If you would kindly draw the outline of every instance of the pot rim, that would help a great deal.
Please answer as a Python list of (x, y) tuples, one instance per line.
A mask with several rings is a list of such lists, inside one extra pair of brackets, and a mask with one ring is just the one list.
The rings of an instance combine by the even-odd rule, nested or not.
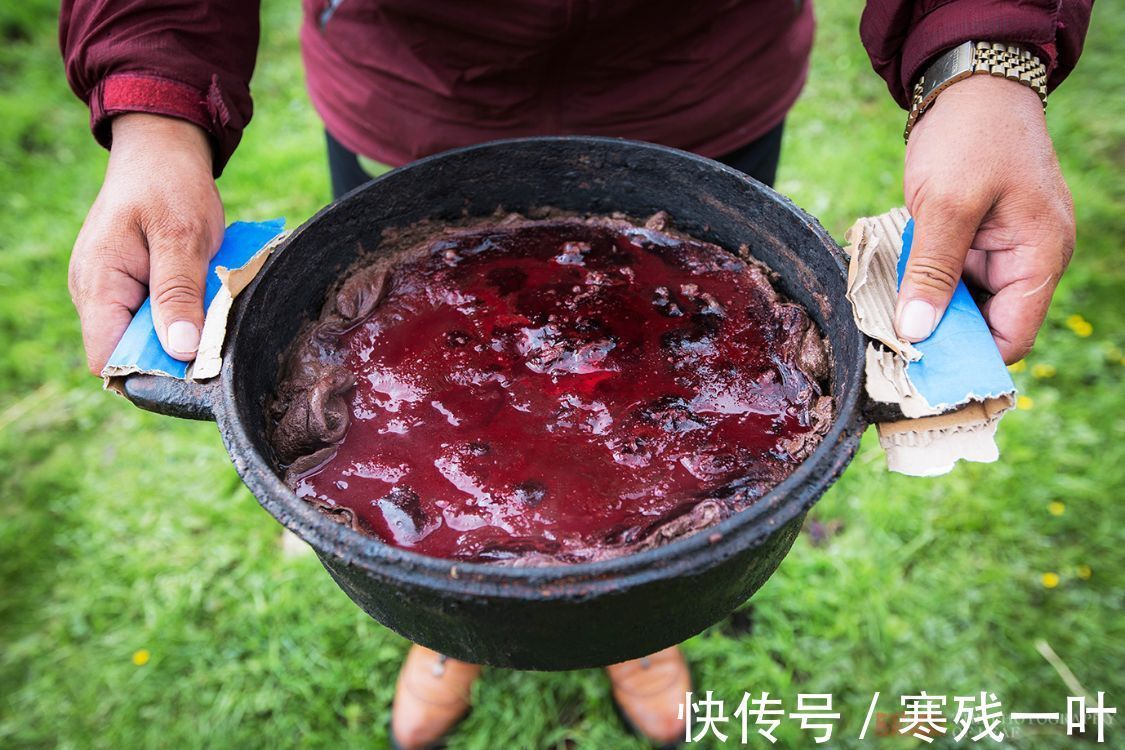
[[(329, 519), (290, 490), (254, 446), (247, 424), (238, 415), (236, 380), (239, 376), (237, 335), (230, 335), (225, 343), (220, 395), (213, 408), (223, 441), (239, 474), (263, 507), (281, 523), (311, 545), (321, 556), (329, 555), (345, 565), (357, 565), (376, 577), (440, 589), (452, 596), (512, 598), (569, 599), (620, 590), (652, 579), (693, 574), (754, 545), (804, 512), (819, 498), (853, 459), (865, 426), (860, 387), (836, 395), (836, 413), (832, 424), (817, 448), (792, 474), (748, 507), (714, 525), (648, 550), (594, 562), (522, 567), (432, 557), (392, 546)], [(765, 195), (809, 229), (832, 256), (841, 274), (847, 274), (842, 250), (814, 217), (804, 212), (788, 198), (739, 171), (700, 156), (674, 148), (625, 139), (587, 136), (549, 136), (499, 140), (446, 151), (390, 171), (327, 205), (292, 232), (274, 252), (251, 284), (237, 299), (228, 331), (237, 331), (260, 283), (286, 248), (313, 225), (330, 219), (334, 212), (370, 186), (411, 170), (421, 169), (454, 155), (507, 147), (517, 144), (562, 143), (639, 147), (698, 162), (765, 189)], [(855, 370), (855, 382), (862, 382), (863, 346), (857, 346), (854, 361), (845, 364)]]

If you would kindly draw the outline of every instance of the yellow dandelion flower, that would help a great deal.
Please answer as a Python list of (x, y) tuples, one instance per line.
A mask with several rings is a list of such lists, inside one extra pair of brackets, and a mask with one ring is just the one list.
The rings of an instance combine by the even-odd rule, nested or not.
[(1048, 510), (1051, 515), (1056, 516), (1061, 516), (1065, 511), (1065, 504), (1060, 501), (1053, 501), (1048, 504)]
[(1008, 366), (1008, 370), (1013, 373), (1019, 373), (1025, 371), (1027, 368), (1027, 363), (1022, 359)]
[(1077, 566), (1077, 576), (1083, 580), (1088, 580), (1093, 576), (1093, 572), (1090, 566), (1085, 564), (1081, 564)]
[(1034, 402), (1032, 398), (1024, 395), (1017, 396), (1016, 405), (1017, 408), (1023, 410), (1029, 410), (1034, 406)]
[(1093, 328), (1092, 324), (1079, 314), (1072, 314), (1066, 320), (1066, 325), (1078, 336), (1082, 338), (1088, 337), (1093, 333)]
[(132, 654), (132, 663), (138, 667), (146, 665), (150, 661), (151, 655), (150, 651), (147, 649), (139, 649)]
[(1046, 572), (1041, 577), (1041, 581), (1043, 586), (1049, 589), (1052, 589), (1058, 586), (1060, 582), (1060, 578), (1058, 574), (1053, 572)]
[(1041, 364), (1037, 364), (1032, 367), (1031, 373), (1034, 378), (1041, 379), (1051, 378), (1054, 377), (1057, 371), (1053, 365), (1043, 363)]

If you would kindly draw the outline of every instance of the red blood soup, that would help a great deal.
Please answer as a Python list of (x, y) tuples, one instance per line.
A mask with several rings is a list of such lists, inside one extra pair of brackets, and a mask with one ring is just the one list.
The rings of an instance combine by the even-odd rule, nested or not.
[(317, 465), (288, 474), (297, 494), (390, 544), (432, 556), (480, 561), (562, 562), (601, 559), (690, 533), (744, 507), (790, 474), (819, 441), (831, 417), (832, 401), (822, 393), (828, 375), (824, 343), (804, 309), (779, 297), (763, 268), (719, 247), (669, 233), (660, 214), (645, 227), (614, 219), (515, 220), (439, 233), (370, 276), (359, 303), (338, 300), (326, 308), (326, 319), (369, 306), (360, 319), (314, 331), (316, 356), (337, 375), (346, 433), (316, 455)]

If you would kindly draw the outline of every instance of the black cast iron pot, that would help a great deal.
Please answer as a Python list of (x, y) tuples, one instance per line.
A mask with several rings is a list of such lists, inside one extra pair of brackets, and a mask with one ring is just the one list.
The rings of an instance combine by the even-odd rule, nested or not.
[[(841, 251), (817, 221), (782, 196), (736, 170), (694, 155), (655, 145), (605, 138), (563, 137), (503, 141), (447, 152), (390, 172), (327, 207), (294, 232), (272, 256), (254, 283), (240, 295), (230, 320), (221, 376), (203, 385), (137, 374), (125, 380), (127, 397), (142, 408), (181, 417), (216, 420), (238, 474), (269, 513), (312, 546), (335, 581), (367, 614), (411, 640), (462, 660), (512, 668), (558, 670), (603, 665), (645, 655), (681, 641), (721, 619), (764, 584), (791, 547), (808, 509), (839, 476), (854, 456), (865, 424), (861, 408), (864, 339), (854, 324), (845, 293), (845, 267)], [(297, 497), (283, 483), (266, 436), (264, 406), (278, 379), (279, 360), (304, 322), (318, 315), (327, 293), (363, 249), (377, 251), (381, 230), (427, 220), (491, 214), (499, 207), (515, 212), (547, 207), (590, 213), (624, 212), (639, 218), (667, 209), (680, 230), (729, 248), (743, 244), (779, 274), (781, 291), (807, 308), (831, 342), (836, 419), (821, 444), (796, 472), (750, 508), (705, 531), (651, 550), (598, 563), (526, 568), (456, 563), (394, 548), (335, 523)]]

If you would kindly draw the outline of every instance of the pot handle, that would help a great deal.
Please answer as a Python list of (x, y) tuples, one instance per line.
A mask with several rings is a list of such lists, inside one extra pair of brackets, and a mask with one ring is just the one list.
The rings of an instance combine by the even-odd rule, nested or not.
[[(866, 372), (862, 379), (861, 414), (867, 424), (872, 425), (889, 422), (895, 422), (907, 419), (898, 403), (879, 402), (873, 399), (867, 391), (866, 384)], [(866, 342), (870, 340), (865, 337)]]
[(162, 375), (133, 373), (124, 376), (120, 383), (119, 392), (132, 403), (141, 409), (163, 415), (187, 419), (210, 421), (215, 421), (215, 405), (218, 401), (218, 377), (205, 382), (189, 381)]

